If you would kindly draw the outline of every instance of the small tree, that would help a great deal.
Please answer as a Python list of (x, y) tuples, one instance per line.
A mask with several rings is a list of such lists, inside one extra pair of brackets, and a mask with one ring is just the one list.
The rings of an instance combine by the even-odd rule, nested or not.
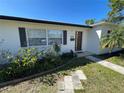
[(90, 25), (94, 24), (95, 23), (95, 19), (89, 19), (85, 21), (85, 24)]
[(124, 21), (124, 0), (109, 0), (109, 6), (111, 10), (109, 11), (108, 16), (108, 20), (111, 22), (116, 23), (120, 23), (123, 19)]

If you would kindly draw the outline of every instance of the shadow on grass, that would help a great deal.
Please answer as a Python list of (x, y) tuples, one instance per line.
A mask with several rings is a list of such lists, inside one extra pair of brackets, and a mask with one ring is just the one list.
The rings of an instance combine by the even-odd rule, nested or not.
[[(18, 82), (14, 82), (10, 84), (3, 86), (2, 87), (8, 86), (9, 85), (14, 86), (20, 83), (25, 81), (30, 80), (29, 83), (29, 84), (32, 83), (30, 84), (34, 83), (33, 84), (37, 83), (41, 83), (51, 86), (55, 84), (57, 80), (58, 79), (64, 76), (65, 75), (71, 74), (69, 73), (75, 70), (75, 69), (86, 65), (91, 63), (95, 63), (91, 61), (82, 57), (83, 58), (75, 58), (70, 62), (66, 65), (56, 70), (46, 73), (42, 75), (37, 75), (32, 77), (28, 79), (21, 80)], [(124, 50), (116, 52), (110, 54), (96, 55), (92, 55), (98, 57), (104, 60), (105, 59), (115, 56), (120, 56), (120, 54), (124, 54)]]
[[(79, 68), (88, 64), (95, 63), (91, 61), (87, 59), (86, 60), (83, 56), (82, 58), (75, 58), (69, 62), (70, 63), (56, 70), (46, 73), (42, 75), (35, 76), (28, 79), (22, 80), (18, 82), (12, 83), (11, 86), (14, 86), (20, 83), (25, 81), (30, 80), (29, 83), (33, 84), (37, 83), (41, 83), (51, 86), (55, 84), (57, 80), (58, 79), (64, 76), (65, 75), (71, 74), (69, 73), (73, 71), (77, 68)], [(111, 57), (116, 56), (120, 56), (120, 54), (124, 54), (124, 50), (116, 52), (110, 54), (96, 55), (92, 55), (102, 59), (103, 60), (104, 60)], [(8, 85), (10, 85), (9, 83)]]
[(119, 55), (124, 54), (124, 49), (116, 52), (103, 54), (97, 55), (92, 55), (99, 58), (103, 60), (105, 60), (114, 56), (121, 56)]
[[(65, 65), (62, 67), (53, 71), (46, 73), (42, 75), (35, 76), (28, 79), (22, 80), (18, 82), (14, 82), (10, 84), (6, 85), (7, 87), (9, 85), (14, 86), (20, 83), (25, 81), (30, 80), (29, 83), (29, 84), (42, 83), (47, 85), (52, 86), (56, 83), (57, 79), (58, 79), (64, 76), (65, 75), (71, 74), (69, 73), (75, 70), (75, 69), (86, 65), (92, 63), (92, 61), (86, 59), (82, 57), (83, 58), (75, 58), (70, 61), (72, 62), (70, 62), (66, 65)], [(4, 87), (6, 86), (1, 86)]]
[(41, 82), (45, 84), (50, 85), (50, 86), (55, 84), (58, 78), (60, 78), (64, 76), (65, 75), (69, 75), (71, 71), (72, 73), (75, 69), (86, 65), (92, 63), (91, 61), (84, 58), (76, 58), (72, 60), (71, 61), (71, 62), (63, 67), (56, 70), (50, 73), (42, 75), (42, 76), (38, 78), (37, 76), (38, 80), (39, 78), (38, 82)]

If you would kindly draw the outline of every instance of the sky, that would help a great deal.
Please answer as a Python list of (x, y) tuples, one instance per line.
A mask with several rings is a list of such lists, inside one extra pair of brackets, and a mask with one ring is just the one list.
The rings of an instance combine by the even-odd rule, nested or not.
[(108, 0), (0, 0), (0, 15), (4, 15), (13, 16), (29, 18), (45, 20), (56, 21), (72, 23), (79, 24), (85, 24), (85, 20), (93, 18), (97, 20), (95, 21), (98, 21), (107, 17), (107, 14), (110, 9), (109, 10), (108, 4)]

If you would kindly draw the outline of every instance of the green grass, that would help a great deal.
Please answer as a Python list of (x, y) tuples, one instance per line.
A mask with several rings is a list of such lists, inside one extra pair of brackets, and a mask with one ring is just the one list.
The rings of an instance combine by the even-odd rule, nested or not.
[(123, 93), (124, 89), (123, 86), (124, 88), (124, 76), (118, 73), (104, 67), (96, 63), (92, 64), (90, 64), (86, 66), (83, 68), (82, 68), (84, 72), (88, 78), (87, 82), (83, 82), (84, 88), (85, 88), (85, 92), (83, 93)]
[(106, 60), (113, 63), (123, 66), (124, 66), (124, 58), (119, 56), (113, 56), (115, 57), (111, 57)]
[(107, 57), (104, 55), (100, 55), (102, 56), (95, 56), (100, 58), (108, 61), (118, 65), (124, 66), (124, 56), (117, 56)]
[[(82, 86), (83, 84), (84, 90), (82, 91), (77, 91), (76, 89), (75, 93), (123, 93), (124, 91), (124, 75), (122, 75), (109, 69), (102, 66), (96, 63), (91, 63), (93, 62), (84, 58), (76, 58), (78, 59), (74, 59), (70, 64), (59, 70), (53, 73), (43, 76), (37, 78), (32, 80), (29, 80), (27, 81), (14, 86), (9, 86), (8, 89), (5, 90), (1, 92), (0, 93), (26, 93), (30, 90), (33, 89), (34, 91), (34, 93), (57, 93), (57, 87), (55, 82), (56, 80), (57, 79), (53, 80), (52, 81), (53, 77), (61, 78), (64, 76), (62, 75), (66, 75), (70, 74), (70, 72), (77, 70), (75, 69), (80, 69), (84, 71), (84, 72), (88, 78), (87, 81), (82, 81)], [(46, 82), (48, 83), (49, 80), (49, 84), (50, 83), (54, 85), (50, 85), (45, 83)], [(31, 93), (33, 92), (28, 92)]]
[(82, 69), (88, 78), (87, 81), (82, 81), (83, 87), (84, 87), (84, 91), (76, 91), (76, 93), (123, 93), (124, 89), (123, 86), (124, 88), (124, 75), (122, 75), (109, 69), (102, 66), (96, 63), (90, 63), (91, 61), (84, 59), (80, 59), (80, 61), (84, 62), (88, 62), (87, 61), (91, 64), (87, 64), (87, 65), (76, 68), (76, 69), (80, 69), (78, 68)]

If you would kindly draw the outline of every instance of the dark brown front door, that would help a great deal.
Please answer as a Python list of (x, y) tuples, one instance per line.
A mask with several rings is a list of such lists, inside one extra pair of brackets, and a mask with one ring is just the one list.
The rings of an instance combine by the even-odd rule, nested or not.
[(75, 50), (78, 51), (82, 50), (82, 32), (78, 31), (75, 33)]

